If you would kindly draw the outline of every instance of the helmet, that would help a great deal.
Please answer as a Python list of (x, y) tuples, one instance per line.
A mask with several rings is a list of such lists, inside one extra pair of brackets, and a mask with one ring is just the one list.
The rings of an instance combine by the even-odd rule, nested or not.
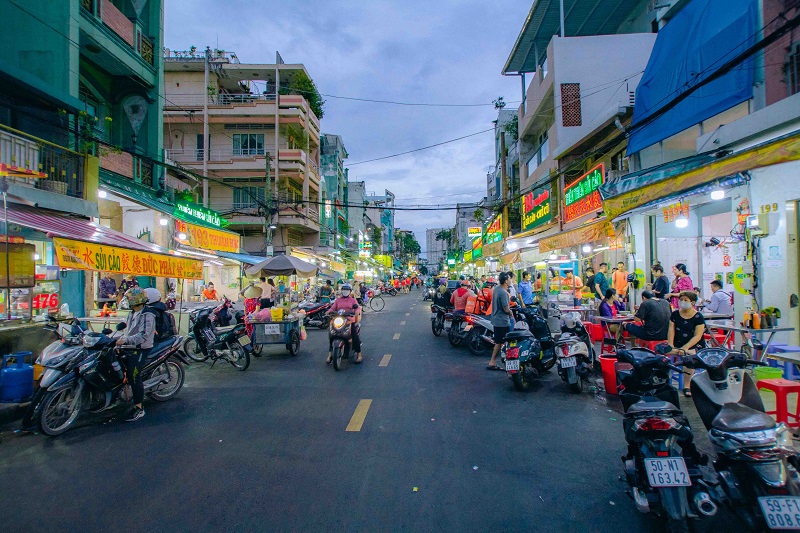
[(466, 279), (465, 275), (462, 274), (459, 278), (462, 282), (463, 281)]
[(131, 307), (139, 305), (145, 305), (148, 300), (147, 294), (139, 287), (135, 287), (126, 291), (125, 296), (128, 300), (128, 302)]
[(440, 278), (439, 281), (439, 285), (446, 285), (447, 282), (445, 278)]
[(340, 288), (341, 291), (347, 290), (352, 291), (352, 286), (348, 283), (344, 283)]
[(572, 312), (564, 315), (563, 318), (565, 326), (569, 329), (574, 329), (580, 320), (580, 315), (576, 312)]
[(145, 288), (144, 291), (147, 297), (147, 303), (152, 304), (157, 302), (161, 300), (162, 296), (159, 290), (152, 288)]
[(461, 286), (464, 287), (469, 287), (470, 283), (470, 282), (465, 279), (462, 279), (460, 283)]

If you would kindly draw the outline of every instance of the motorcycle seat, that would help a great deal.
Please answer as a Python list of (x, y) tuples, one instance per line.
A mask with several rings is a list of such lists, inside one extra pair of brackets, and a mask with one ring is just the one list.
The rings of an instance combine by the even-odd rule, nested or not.
[(165, 340), (155, 343), (148, 354), (146, 359), (153, 359), (161, 355), (169, 349), (171, 348), (174, 343), (176, 337), (173, 336)]
[(627, 415), (644, 412), (655, 411), (666, 411), (670, 410), (679, 411), (680, 409), (671, 403), (652, 397), (646, 397), (630, 406), (626, 412)]
[(765, 413), (737, 403), (726, 403), (722, 408), (712, 423), (712, 428), (729, 432), (744, 432), (765, 430), (775, 428), (776, 424), (773, 418)]
[(237, 325), (235, 324), (233, 325), (221, 327), (216, 327), (214, 328), (214, 332), (216, 335), (220, 335), (228, 332), (235, 328)]
[(515, 329), (507, 333), (505, 337), (505, 341), (514, 340), (519, 340), (526, 339), (534, 337), (534, 336), (529, 330)]

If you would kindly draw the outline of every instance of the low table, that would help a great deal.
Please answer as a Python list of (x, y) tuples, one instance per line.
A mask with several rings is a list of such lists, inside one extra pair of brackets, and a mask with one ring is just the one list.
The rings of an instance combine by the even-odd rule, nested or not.
[(763, 342), (763, 346), (761, 360), (764, 360), (771, 344), (775, 334), (779, 332), (787, 332), (794, 331), (794, 327), (782, 327), (755, 329), (737, 325), (732, 320), (716, 321), (706, 321), (706, 327), (721, 330), (726, 332), (726, 336), (722, 343), (718, 343), (712, 334), (710, 341), (718, 347), (722, 347), (727, 346), (731, 335), (735, 332), (739, 332), (744, 334), (745, 338), (749, 336), (756, 337), (767, 335), (766, 342)]

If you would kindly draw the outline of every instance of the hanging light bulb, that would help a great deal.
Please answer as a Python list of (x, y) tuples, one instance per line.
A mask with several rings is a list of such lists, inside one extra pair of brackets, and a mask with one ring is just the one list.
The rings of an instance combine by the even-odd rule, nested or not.
[(178, 234), (178, 239), (181, 240), (186, 240), (187, 236), (185, 233), (182, 232)]
[(557, 254), (556, 253), (552, 253), (549, 257), (550, 260), (557, 260), (558, 258)]
[(577, 253), (573, 251), (571, 251), (570, 254), (570, 259), (574, 260), (575, 259), (577, 258)]
[(717, 188), (713, 190), (710, 194), (710, 196), (712, 200), (719, 200), (724, 199), (725, 195), (725, 191), (718, 186)]
[(592, 249), (592, 246), (588, 244), (584, 244), (582, 248), (582, 250), (584, 254), (588, 254), (591, 253)]
[(675, 223), (676, 227), (682, 229), (688, 227), (689, 223), (689, 222), (688, 218), (683, 215), (680, 215), (676, 218)]
[(102, 199), (108, 198), (107, 197), (107, 193), (106, 191), (101, 189), (101, 190), (98, 191), (98, 197)]
[(167, 218), (163, 217), (161, 217), (159, 221), (160, 225), (163, 226), (167, 226), (168, 222), (169, 222)]

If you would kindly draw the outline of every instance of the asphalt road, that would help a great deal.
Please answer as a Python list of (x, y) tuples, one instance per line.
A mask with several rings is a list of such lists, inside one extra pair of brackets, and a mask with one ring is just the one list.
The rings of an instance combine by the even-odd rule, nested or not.
[[(326, 364), (327, 332), (311, 329), (298, 357), (290, 357), (282, 346), (272, 346), (243, 373), (222, 362), (212, 369), (205, 365), (191, 365), (182, 393), (169, 403), (146, 403), (146, 417), (137, 423), (124, 423), (120, 412), (83, 419), (78, 426), (58, 438), (14, 432), (12, 425), (0, 429), (0, 520), (3, 531), (330, 531), (662, 531), (657, 518), (638, 514), (619, 479), (625, 447), (618, 408), (601, 393), (571, 394), (553, 371), (528, 393), (515, 392), (504, 373), (485, 371), (487, 361), (450, 346), (445, 337), (434, 338), (430, 330), (429, 307), (414, 290), (410, 295), (388, 296), (385, 311), (366, 315), (363, 326), (365, 363), (336, 372)], [(723, 511), (713, 520), (699, 524), (698, 531), (739, 529)]]

